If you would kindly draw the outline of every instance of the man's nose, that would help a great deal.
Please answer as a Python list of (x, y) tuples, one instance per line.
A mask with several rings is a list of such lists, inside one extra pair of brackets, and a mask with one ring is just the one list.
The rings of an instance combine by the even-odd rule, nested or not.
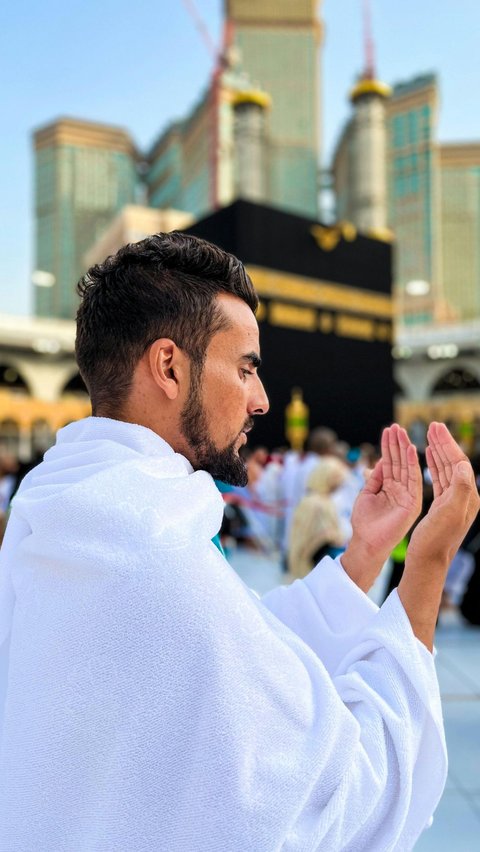
[(269, 409), (269, 401), (262, 382), (257, 375), (255, 385), (255, 389), (250, 401), (249, 408), (249, 414), (254, 415), (262, 415), (267, 413)]

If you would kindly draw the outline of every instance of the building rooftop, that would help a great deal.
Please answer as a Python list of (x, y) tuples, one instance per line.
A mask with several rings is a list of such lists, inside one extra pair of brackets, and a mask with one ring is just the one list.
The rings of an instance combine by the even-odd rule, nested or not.
[(33, 135), (35, 147), (37, 149), (52, 145), (76, 145), (90, 146), (116, 150), (137, 156), (138, 152), (129, 132), (125, 129), (117, 126), (70, 117), (60, 117), (55, 120), (34, 130)]
[(409, 80), (400, 82), (393, 84), (393, 97), (398, 97), (428, 86), (436, 86), (438, 82), (436, 73), (426, 73), (428, 74), (419, 75)]
[(0, 347), (10, 347), (18, 349), (30, 349), (39, 353), (55, 355), (66, 353), (70, 354), (74, 353), (76, 328), (74, 320), (57, 319), (33, 317), (26, 317), (4, 314), (0, 314)]

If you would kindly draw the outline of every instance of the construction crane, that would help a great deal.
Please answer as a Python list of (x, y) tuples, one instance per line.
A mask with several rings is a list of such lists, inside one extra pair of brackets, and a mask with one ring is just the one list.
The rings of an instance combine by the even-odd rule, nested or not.
[(208, 51), (213, 58), (216, 66), (218, 60), (218, 51), (207, 25), (199, 12), (194, 0), (182, 0), (185, 8), (191, 17)]

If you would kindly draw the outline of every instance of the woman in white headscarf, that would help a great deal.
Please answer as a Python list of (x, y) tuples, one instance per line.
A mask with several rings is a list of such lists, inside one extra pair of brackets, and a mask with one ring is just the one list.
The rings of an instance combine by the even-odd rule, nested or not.
[(304, 578), (324, 555), (335, 555), (343, 549), (345, 539), (336, 508), (330, 495), (340, 486), (348, 475), (348, 468), (336, 457), (324, 457), (311, 473), (307, 483), (307, 492), (296, 508), (293, 518), (290, 536), (288, 561), (290, 573), (296, 578)]

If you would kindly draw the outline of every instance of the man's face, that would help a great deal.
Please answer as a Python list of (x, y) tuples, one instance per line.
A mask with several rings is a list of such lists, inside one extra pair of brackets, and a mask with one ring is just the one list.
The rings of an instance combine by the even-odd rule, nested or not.
[(207, 349), (203, 370), (191, 363), (190, 392), (181, 414), (181, 428), (183, 436), (190, 448), (194, 467), (208, 471), (213, 476), (230, 484), (244, 486), (248, 480), (246, 467), (238, 452), (247, 441), (246, 432), (253, 427), (253, 417), (268, 410), (268, 400), (256, 370), (260, 363), (258, 325), (250, 307), (240, 299), (227, 294), (221, 294), (216, 301), (229, 321), (229, 328), (214, 335)]

